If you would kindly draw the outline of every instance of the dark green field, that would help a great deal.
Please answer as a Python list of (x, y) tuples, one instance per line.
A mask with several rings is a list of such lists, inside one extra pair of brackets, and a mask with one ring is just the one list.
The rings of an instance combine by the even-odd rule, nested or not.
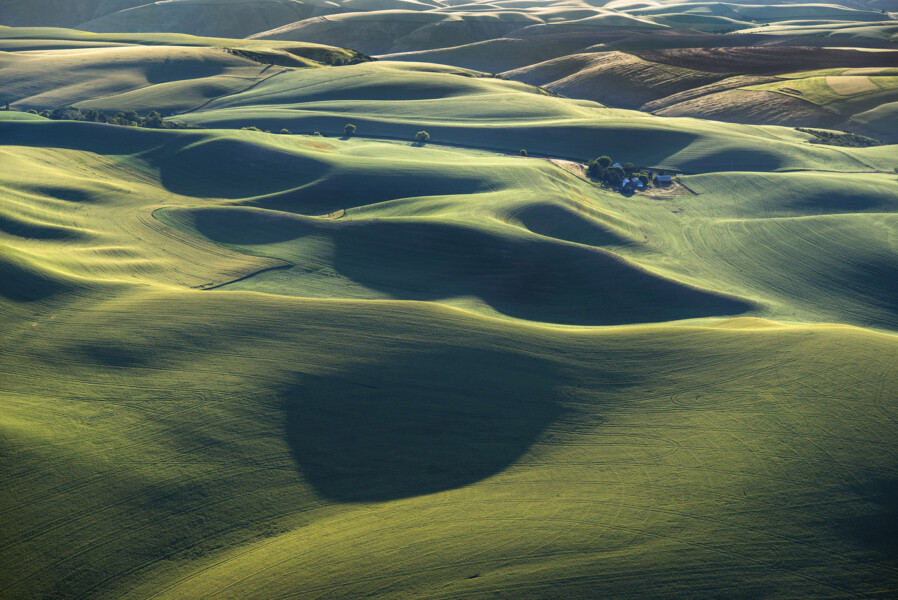
[[(887, 1), (850, 0), (835, 4), (656, 2), (227, 1), (185, 2), (7, 0), (1, 3), (0, 89), (0, 173), (0, 598), (17, 600), (530, 599), (898, 598), (898, 154), (895, 106), (898, 22)], [(603, 154), (651, 181), (637, 192), (622, 191), (588, 162)]]

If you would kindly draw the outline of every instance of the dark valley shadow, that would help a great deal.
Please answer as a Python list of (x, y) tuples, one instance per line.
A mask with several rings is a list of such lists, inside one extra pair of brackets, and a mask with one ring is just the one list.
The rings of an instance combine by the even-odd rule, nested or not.
[(321, 495), (336, 501), (381, 501), (427, 494), (467, 485), (500, 472), (520, 458), (545, 429), (564, 413), (557, 399), (557, 387), (562, 377), (549, 362), (516, 353), (462, 348), (429, 351), (403, 350), (374, 363), (362, 363), (332, 377), (302, 376), (285, 394), (287, 440), (300, 470)]

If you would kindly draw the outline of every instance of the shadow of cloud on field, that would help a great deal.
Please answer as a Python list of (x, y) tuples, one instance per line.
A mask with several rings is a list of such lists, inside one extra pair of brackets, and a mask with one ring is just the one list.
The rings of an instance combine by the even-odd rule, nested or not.
[(509, 352), (455, 348), (429, 351), (405, 350), (373, 363), (361, 363), (332, 377), (303, 376), (285, 392), (286, 436), (299, 469), (322, 496), (340, 502), (382, 501), (428, 494), (468, 485), (499, 473), (519, 459), (549, 426), (563, 415), (557, 391), (562, 375), (547, 361)]

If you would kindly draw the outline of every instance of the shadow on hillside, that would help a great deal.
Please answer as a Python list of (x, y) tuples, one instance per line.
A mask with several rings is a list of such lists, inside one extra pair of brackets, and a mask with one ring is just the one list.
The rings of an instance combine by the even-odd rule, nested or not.
[(848, 518), (834, 519), (833, 524), (837, 533), (845, 540), (873, 550), (894, 556), (898, 549), (898, 479), (875, 479), (870, 482), (858, 484), (853, 491), (867, 500), (868, 509), (861, 514)]
[(562, 377), (547, 361), (507, 352), (456, 348), (429, 352), (404, 350), (372, 363), (360, 363), (352, 369), (330, 377), (303, 376), (286, 394), (287, 438), (300, 471), (322, 495), (336, 501), (383, 501), (432, 493), (464, 486), (498, 473), (519, 459), (547, 427), (563, 414), (556, 389)]
[(472, 228), (442, 223), (402, 223), (383, 221), (360, 221), (343, 224), (336, 230), (334, 264), (336, 270), (351, 280), (399, 299), (422, 300), (475, 296), (502, 314), (527, 320), (582, 325), (613, 325), (741, 314), (754, 308), (748, 301), (691, 287), (643, 270), (609, 252), (539, 239), (524, 240), (496, 235)]
[[(510, 237), (452, 223), (410, 220), (401, 222), (375, 219), (339, 222), (306, 219), (272, 211), (228, 208), (160, 212), (164, 223), (166, 214), (178, 217), (186, 230), (194, 230), (216, 243), (260, 247), (269, 244), (289, 242), (310, 235), (322, 236), (332, 242), (333, 254), (325, 258), (338, 276), (337, 283), (343, 278), (387, 296), (403, 300), (438, 301), (447, 298), (476, 297), (500, 313), (527, 320), (582, 325), (614, 325), (742, 314), (755, 308), (750, 301), (684, 285), (677, 281), (648, 272), (612, 253), (599, 249), (536, 238)], [(308, 269), (302, 259), (268, 250), (264, 254), (298, 263), (291, 271), (279, 273), (277, 292), (303, 296)], [(262, 292), (267, 271), (256, 280)]]
[(0, 251), (0, 300), (8, 300), (21, 303), (41, 301), (60, 294), (71, 292), (75, 287), (49, 271), (43, 270), (23, 260), (18, 260), (15, 255), (5, 255)]

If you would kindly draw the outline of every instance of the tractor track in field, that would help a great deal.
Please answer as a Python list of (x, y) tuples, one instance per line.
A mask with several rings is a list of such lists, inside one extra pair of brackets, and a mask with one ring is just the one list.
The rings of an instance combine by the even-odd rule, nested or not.
[[(238, 91), (230, 92), (211, 98), (198, 106), (175, 114), (175, 116), (181, 116), (196, 112), (202, 111), (207, 106), (213, 102), (232, 96), (248, 92), (271, 79), (286, 72), (291, 72), (287, 69), (282, 68), (280, 70), (256, 81), (247, 87)], [(260, 71), (261, 75), (268, 67)]]
[[(259, 270), (226, 282), (214, 284), (207, 284), (193, 287), (203, 291), (208, 291), (217, 289), (226, 286), (241, 282), (266, 272), (281, 270), (287, 270), (292, 268), (297, 265), (284, 261), (286, 264), (263, 268)], [(282, 260), (280, 259), (271, 259), (274, 260)]]

